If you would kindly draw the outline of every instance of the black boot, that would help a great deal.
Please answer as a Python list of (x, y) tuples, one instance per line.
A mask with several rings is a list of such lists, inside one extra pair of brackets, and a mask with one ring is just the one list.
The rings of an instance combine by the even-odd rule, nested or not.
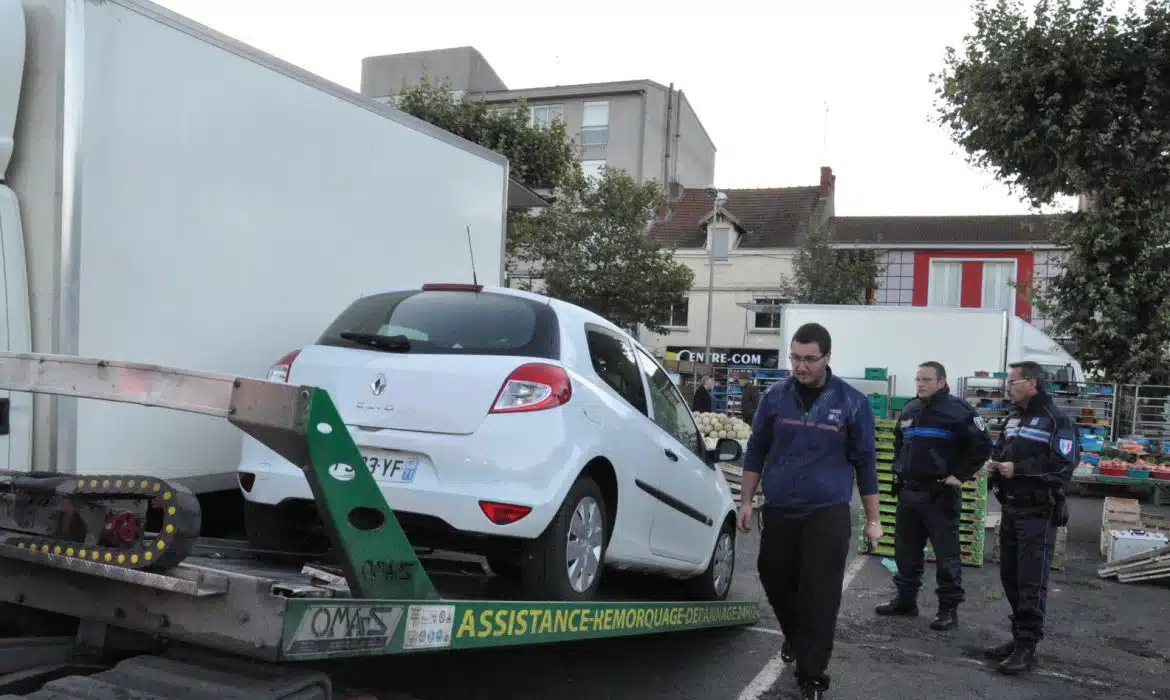
[(936, 616), (930, 625), (931, 629), (938, 631), (943, 631), (950, 630), (956, 627), (958, 623), (956, 607), (947, 606), (945, 607), (940, 607)]
[(984, 656), (989, 659), (997, 662), (1006, 660), (1013, 654), (1015, 647), (1015, 640), (1004, 643), (992, 648), (985, 650)]
[(1036, 666), (1035, 647), (1035, 643), (1019, 641), (1014, 645), (1014, 649), (1010, 657), (1009, 657), (998, 665), (999, 672), (1008, 675), (1016, 675), (1023, 672), (1032, 670)]
[(782, 662), (786, 664), (793, 662), (795, 658), (791, 643), (789, 639), (785, 638), (782, 644), (780, 655)]
[(802, 700), (823, 700), (826, 696), (825, 694), (828, 688), (828, 683), (824, 681), (816, 679), (807, 679), (799, 681), (799, 686)]
[(919, 613), (916, 600), (897, 597), (891, 602), (880, 605), (875, 608), (875, 613), (881, 616), (903, 616), (910, 617), (917, 616)]

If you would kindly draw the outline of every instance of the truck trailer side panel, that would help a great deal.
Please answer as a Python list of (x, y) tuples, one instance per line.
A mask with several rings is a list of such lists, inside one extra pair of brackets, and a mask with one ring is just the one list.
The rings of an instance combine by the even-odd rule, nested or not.
[[(35, 347), (42, 351), (107, 356), (260, 377), (283, 354), (312, 342), (340, 310), (360, 294), (384, 287), (472, 279), (468, 228), (480, 283), (501, 284), (508, 176), (506, 159), (225, 38), (151, 4), (132, 0), (24, 0), (31, 37), (16, 148), (15, 189), (25, 211)], [(127, 464), (149, 465), (160, 478), (202, 477), (189, 483), (199, 489), (231, 486), (240, 439), (231, 427), (190, 415), (161, 415), (141, 407), (57, 400), (55, 414), (39, 407), (36, 468), (89, 473), (117, 472)], [(59, 200), (46, 212), (46, 182), (59, 182)]]
[(928, 360), (939, 361), (946, 367), (952, 389), (958, 391), (956, 380), (977, 370), (998, 371), (1004, 366), (1007, 325), (1007, 312), (988, 309), (962, 309), (871, 305), (863, 306), (803, 305), (785, 305), (781, 323), (782, 353), (786, 352), (793, 333), (804, 323), (815, 322), (825, 326), (832, 338), (831, 369), (841, 377), (862, 377), (866, 367), (886, 367), (895, 378), (895, 394), (910, 397), (915, 391), (914, 379), (918, 364)]

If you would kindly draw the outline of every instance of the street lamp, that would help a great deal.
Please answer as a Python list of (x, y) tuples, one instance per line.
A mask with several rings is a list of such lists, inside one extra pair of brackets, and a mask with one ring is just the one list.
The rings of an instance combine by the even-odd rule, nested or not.
[(706, 322), (706, 339), (704, 359), (705, 364), (711, 365), (711, 345), (713, 306), (713, 296), (715, 253), (715, 236), (719, 205), (727, 199), (727, 195), (713, 187), (708, 187), (704, 192), (713, 199), (712, 218), (709, 226), (708, 247), (708, 263), (709, 269), (707, 315)]

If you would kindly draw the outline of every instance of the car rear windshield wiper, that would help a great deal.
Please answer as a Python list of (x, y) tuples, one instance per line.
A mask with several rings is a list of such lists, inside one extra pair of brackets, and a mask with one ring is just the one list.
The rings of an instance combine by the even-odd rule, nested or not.
[(351, 331), (344, 331), (339, 334), (342, 339), (376, 349), (393, 352), (409, 352), (412, 346), (410, 340), (404, 335), (389, 336)]

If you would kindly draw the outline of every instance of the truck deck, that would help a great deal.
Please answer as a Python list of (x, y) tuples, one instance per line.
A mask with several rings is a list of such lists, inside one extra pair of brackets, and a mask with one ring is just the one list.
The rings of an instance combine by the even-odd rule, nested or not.
[[(155, 640), (180, 643), (269, 663), (548, 643), (753, 624), (759, 620), (758, 602), (631, 599), (622, 587), (607, 587), (605, 599), (582, 602), (522, 600), (473, 561), (420, 553), (411, 546), (369, 472), (327, 393), (319, 389), (140, 364), (53, 355), (0, 354), (0, 388), (160, 407), (222, 417), (303, 468), (333, 543), (332, 560), (286, 565), (265, 563), (242, 543), (229, 540), (199, 540), (181, 564), (154, 571), (80, 557), (73, 547), (26, 548), (21, 538), (7, 537), (0, 546), (0, 601), (80, 619), (79, 643), (106, 628), (129, 630)], [(0, 671), (15, 666), (0, 653)], [(136, 480), (140, 475), (126, 474), (108, 478)], [(0, 694), (8, 690), (0, 675)]]

